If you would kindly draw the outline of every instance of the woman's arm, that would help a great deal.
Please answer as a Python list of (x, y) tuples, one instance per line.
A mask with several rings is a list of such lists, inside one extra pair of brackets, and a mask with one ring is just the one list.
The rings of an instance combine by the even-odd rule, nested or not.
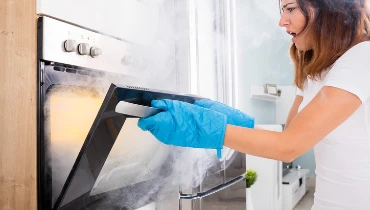
[(314, 98), (302, 111), (298, 113), (290, 123), (288, 128), (281, 132), (245, 128), (228, 125), (225, 133), (224, 145), (235, 150), (251, 155), (290, 162), (306, 152), (341, 124), (355, 112), (361, 104), (361, 100), (355, 95), (342, 89), (324, 86)]
[(295, 116), (297, 115), (299, 107), (303, 100), (303, 97), (299, 95), (296, 95), (295, 99), (290, 110), (289, 114), (288, 114), (285, 126), (285, 130), (287, 128)]

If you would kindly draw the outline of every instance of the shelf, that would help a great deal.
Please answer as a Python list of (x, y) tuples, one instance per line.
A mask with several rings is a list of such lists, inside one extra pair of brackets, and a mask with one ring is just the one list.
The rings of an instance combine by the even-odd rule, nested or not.
[(308, 175), (310, 171), (309, 169), (302, 169), (298, 170), (294, 169), (291, 169), (288, 174), (287, 173), (284, 177), (283, 175), (283, 179), (282, 179), (284, 183), (286, 183), (290, 184), (298, 180), (304, 176), (308, 176)]
[(260, 100), (271, 101), (276, 101), (276, 99), (280, 99), (280, 97), (276, 96), (263, 93), (261, 94), (251, 94), (251, 98)]
[(275, 99), (280, 99), (281, 97), (273, 95), (272, 95), (265, 93), (264, 88), (265, 87), (254, 85), (250, 85), (250, 97), (253, 99), (268, 101), (274, 102), (277, 100)]

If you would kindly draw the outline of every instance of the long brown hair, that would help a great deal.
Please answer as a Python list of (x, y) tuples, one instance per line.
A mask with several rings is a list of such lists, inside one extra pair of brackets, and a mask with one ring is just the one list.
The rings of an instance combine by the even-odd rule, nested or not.
[(303, 52), (298, 50), (293, 43), (290, 49), (290, 54), (295, 66), (295, 84), (298, 88), (302, 89), (307, 77), (314, 80), (320, 79), (321, 73), (333, 65), (335, 61), (345, 53), (349, 49), (360, 42), (370, 40), (370, 16), (368, 4), (368, 0), (297, 0), (297, 3), (307, 20), (305, 29), (302, 31), (306, 30), (313, 45), (313, 49)]

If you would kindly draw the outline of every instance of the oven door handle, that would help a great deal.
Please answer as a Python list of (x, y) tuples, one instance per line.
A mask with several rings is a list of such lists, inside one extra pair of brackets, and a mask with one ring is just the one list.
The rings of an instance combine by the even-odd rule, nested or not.
[(130, 117), (145, 118), (152, 116), (162, 111), (164, 111), (163, 110), (151, 107), (135, 104), (129, 102), (123, 101), (121, 101), (116, 105), (115, 112), (123, 114)]
[(182, 199), (191, 200), (203, 198), (220, 191), (225, 189), (243, 180), (245, 180), (245, 175), (243, 174), (229, 181), (222, 184), (216, 186), (206, 191), (193, 194), (184, 194), (180, 192), (179, 197), (179, 199)]

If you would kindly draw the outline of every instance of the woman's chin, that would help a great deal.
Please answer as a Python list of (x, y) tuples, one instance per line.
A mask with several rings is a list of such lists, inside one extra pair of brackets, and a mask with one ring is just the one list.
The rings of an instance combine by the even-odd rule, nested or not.
[(304, 52), (309, 50), (307, 47), (303, 46), (298, 43), (294, 43), (296, 48), (300, 51), (303, 51)]
[(295, 42), (294, 44), (296, 48), (300, 51), (301, 51), (305, 52), (310, 50), (313, 49), (303, 44)]

